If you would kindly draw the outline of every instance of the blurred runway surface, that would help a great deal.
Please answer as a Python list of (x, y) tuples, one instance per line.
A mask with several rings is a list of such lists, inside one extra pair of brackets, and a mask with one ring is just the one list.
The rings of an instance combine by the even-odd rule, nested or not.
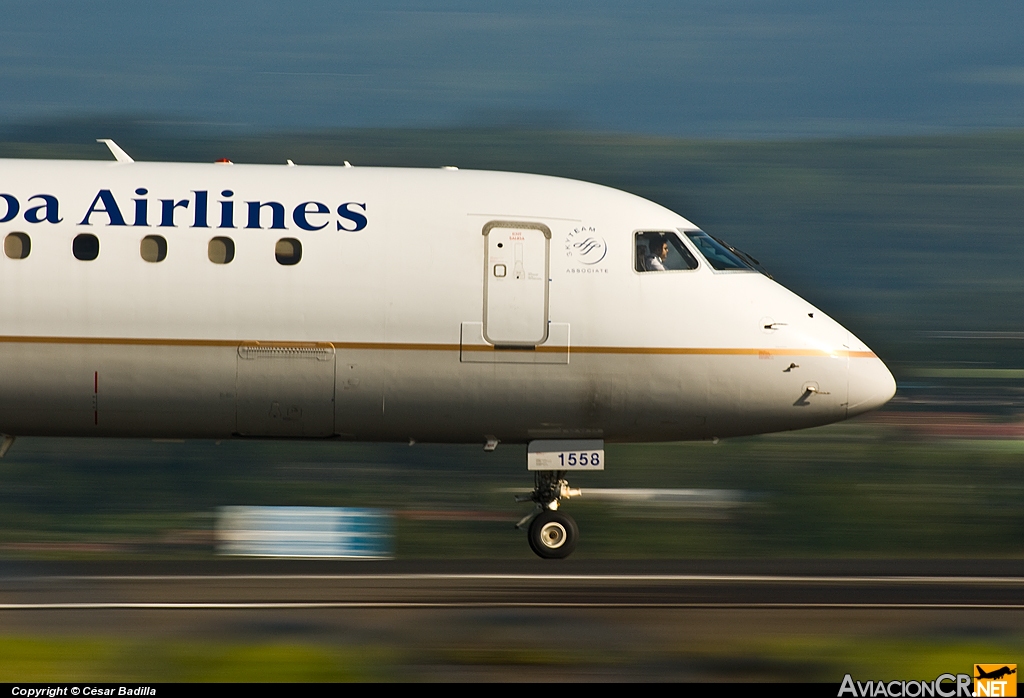
[(852, 670), (906, 676), (959, 669), (990, 656), (1018, 655), (1024, 618), (1024, 561), (854, 561), (846, 560), (630, 562), (571, 561), (412, 561), (345, 562), (230, 559), (201, 562), (0, 563), (0, 625), (11, 649), (29, 657), (6, 673), (21, 678), (31, 667), (44, 666), (31, 676), (82, 676), (184, 680), (237, 676), (242, 680), (335, 680), (546, 681), (837, 681)]
[(201, 562), (6, 564), (0, 568), (0, 610), (174, 609), (365, 608), (645, 608), (963, 608), (1024, 609), (1024, 561), (715, 561), (659, 563), (623, 562), (546, 563), (460, 562), (351, 562), (272, 560), (226, 560)]

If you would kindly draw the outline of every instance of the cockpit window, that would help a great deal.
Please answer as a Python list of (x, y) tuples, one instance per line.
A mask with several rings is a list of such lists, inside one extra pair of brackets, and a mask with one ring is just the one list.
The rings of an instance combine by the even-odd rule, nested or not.
[(686, 231), (685, 234), (715, 270), (753, 270), (752, 266), (743, 260), (718, 241), (702, 231)]
[(635, 236), (635, 269), (639, 272), (654, 272), (696, 269), (698, 265), (697, 261), (693, 255), (685, 246), (675, 233), (667, 232), (637, 232)]

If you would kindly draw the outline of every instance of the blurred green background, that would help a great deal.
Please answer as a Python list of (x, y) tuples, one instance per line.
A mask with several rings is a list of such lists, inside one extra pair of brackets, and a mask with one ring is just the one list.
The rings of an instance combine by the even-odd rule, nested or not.
[[(108, 158), (95, 137), (112, 137), (137, 160), (268, 162), (480, 168), (531, 172), (578, 178), (625, 189), (663, 204), (760, 259), (776, 279), (827, 312), (865, 340), (892, 368), (900, 387), (895, 400), (880, 412), (827, 428), (710, 443), (607, 446), (607, 470), (571, 482), (578, 487), (712, 488), (732, 493), (717, 506), (646, 506), (581, 499), (567, 505), (583, 531), (575, 559), (820, 558), (1020, 558), (1024, 553), (1020, 465), (1024, 450), (1024, 274), (1024, 130), (973, 135), (754, 142), (689, 140), (532, 129), (354, 130), (238, 137), (177, 133), (140, 121), (80, 120), (5, 131), (0, 157)], [(532, 559), (523, 534), (511, 527), (529, 508), (514, 503), (511, 490), (530, 487), (523, 447), (502, 445), (492, 454), (476, 446), (270, 442), (159, 442), (24, 438), (0, 462), (0, 561), (215, 558), (214, 513), (224, 504), (385, 507), (396, 515), (394, 549), (397, 560)], [(950, 658), (1020, 657), (1022, 636), (989, 619), (944, 617), (928, 623), (894, 616), (868, 629), (834, 619), (794, 621), (791, 630), (759, 635), (743, 623), (716, 641), (656, 639), (653, 620), (607, 620), (604, 627), (643, 626), (652, 654), (544, 652), (544, 642), (513, 641), (508, 618), (444, 620), (493, 634), (476, 649), (443, 643), (412, 646), (399, 640), (317, 641), (307, 633), (256, 633), (254, 641), (203, 635), (141, 640), (53, 635), (7, 629), (0, 680), (76, 676), (194, 679), (509, 678), (557, 675), (721, 679), (737, 656), (754, 662), (747, 678), (839, 681), (844, 666), (872, 672), (917, 666), (923, 679), (949, 669)], [(698, 628), (718, 627), (722, 620), (688, 618)], [(463, 667), (462, 672), (433, 674), (426, 666)]]
[[(607, 446), (607, 469), (601, 473), (581, 473), (570, 482), (585, 494), (565, 505), (581, 526), (582, 537), (574, 559), (642, 559), (838, 557), (1020, 557), (1024, 552), (1024, 517), (1019, 469), (1024, 450), (1021, 425), (991, 419), (972, 421), (983, 437), (951, 438), (929, 433), (953, 422), (916, 420), (910, 425), (881, 416), (814, 430), (707, 443)], [(387, 509), (396, 515), (394, 550), (397, 559), (532, 559), (524, 535), (512, 527), (531, 507), (513, 502), (513, 490), (526, 491), (533, 482), (525, 467), (525, 447), (503, 445), (490, 455), (477, 446), (364, 444), (242, 441), (169, 443), (133, 441), (25, 438), (17, 442), (0, 467), (0, 554), (9, 559), (206, 558), (214, 556), (216, 508), (226, 505), (367, 506)], [(729, 497), (697, 505), (587, 501), (587, 488), (706, 488), (729, 491)]]
[[(176, 133), (143, 121), (84, 120), (8, 129), (0, 157), (110, 158), (94, 136), (112, 136), (138, 160), (277, 162), (431, 167), (440, 165), (533, 172), (584, 179), (627, 190), (666, 205), (757, 257), (781, 282), (834, 316), (868, 343), (893, 369), (900, 389), (885, 411), (851, 423), (805, 432), (706, 444), (609, 447), (609, 468), (579, 486), (717, 488), (741, 492), (739, 504), (710, 512), (663, 508), (654, 511), (583, 499), (570, 505), (586, 531), (579, 556), (615, 557), (770, 556), (1020, 556), (1024, 524), (1015, 469), (1020, 458), (1024, 328), (1024, 274), (1024, 131), (965, 136), (746, 142), (698, 141), (530, 129), (352, 130), (230, 138)], [(503, 446), (489, 455), (476, 447), (251, 442), (165, 443), (22, 439), (0, 464), (0, 554), (20, 556), (103, 555), (200, 556), (213, 554), (211, 532), (215, 507), (231, 504), (385, 506), (397, 515), (396, 554), (401, 558), (530, 555), (508, 525), (523, 513), (506, 490), (531, 485), (520, 447)]]

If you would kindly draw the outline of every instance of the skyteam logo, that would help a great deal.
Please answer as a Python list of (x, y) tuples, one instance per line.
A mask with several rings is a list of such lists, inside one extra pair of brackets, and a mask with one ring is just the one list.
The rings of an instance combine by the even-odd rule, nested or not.
[(603, 261), (607, 253), (607, 245), (604, 238), (598, 235), (595, 227), (581, 226), (573, 230), (566, 238), (565, 246), (567, 257), (581, 264), (588, 266), (596, 265)]

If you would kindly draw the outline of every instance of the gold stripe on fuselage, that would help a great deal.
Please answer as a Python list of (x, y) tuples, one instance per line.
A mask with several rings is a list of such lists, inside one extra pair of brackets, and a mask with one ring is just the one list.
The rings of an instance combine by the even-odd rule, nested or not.
[[(487, 352), (508, 351), (566, 352), (566, 346), (542, 346), (519, 349), (513, 347), (496, 349), (490, 346), (437, 343), (367, 342), (308, 342), (298, 341), (209, 339), (86, 337), (26, 336), (0, 336), (0, 343), (23, 344), (112, 345), (147, 346), (233, 347), (242, 346), (266, 346), (296, 348), (311, 348), (331, 346), (338, 350), (454, 351)], [(870, 351), (769, 348), (661, 347), (570, 346), (568, 352), (580, 354), (681, 355), (694, 355), (781, 357), (818, 356), (823, 357), (878, 358)]]

